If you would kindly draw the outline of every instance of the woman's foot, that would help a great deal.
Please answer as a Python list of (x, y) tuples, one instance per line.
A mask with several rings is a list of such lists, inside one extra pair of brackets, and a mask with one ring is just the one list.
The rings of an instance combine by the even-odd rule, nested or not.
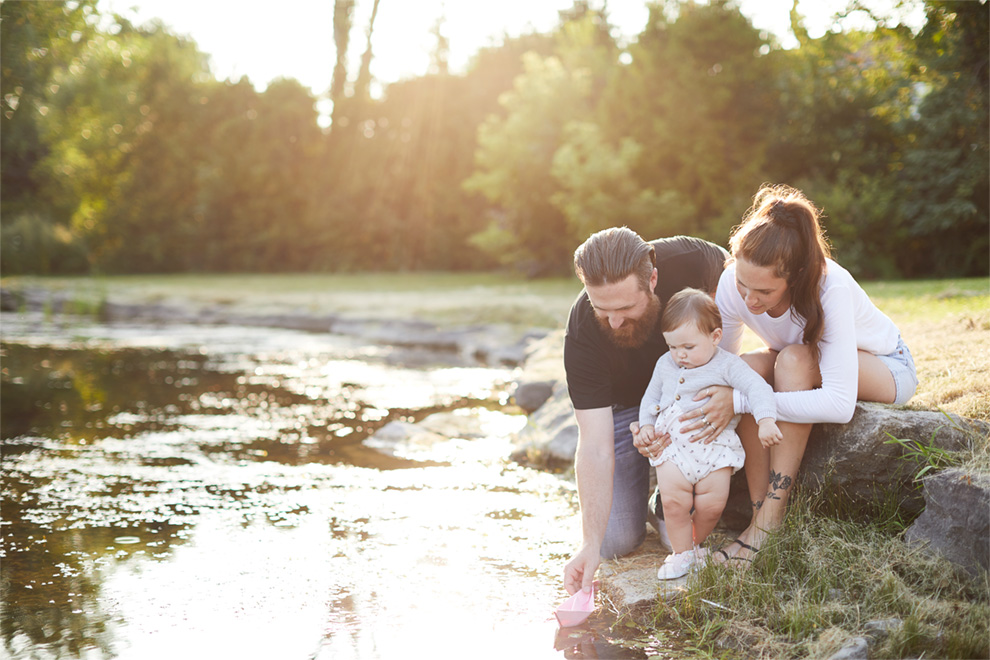
[(714, 555), (717, 561), (721, 563), (738, 562), (752, 562), (760, 548), (766, 535), (765, 531), (749, 527), (740, 536), (722, 548), (715, 551)]

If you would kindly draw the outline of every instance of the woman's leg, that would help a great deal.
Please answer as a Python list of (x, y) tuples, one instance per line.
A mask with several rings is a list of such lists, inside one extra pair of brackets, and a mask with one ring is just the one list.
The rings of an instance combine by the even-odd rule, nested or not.
[[(767, 533), (779, 526), (783, 521), (790, 492), (795, 482), (811, 430), (812, 425), (783, 422), (778, 422), (783, 438), (781, 443), (769, 449), (769, 471), (767, 475), (767, 489), (761, 503), (756, 505), (752, 523), (739, 537), (742, 542), (754, 549), (759, 549)], [(808, 390), (820, 386), (821, 378), (819, 368), (810, 348), (805, 345), (791, 345), (783, 349), (777, 356), (774, 366), (774, 389), (779, 392)], [(748, 558), (752, 551), (741, 546), (735, 556), (743, 558)], [(755, 422), (752, 426), (755, 431)]]
[[(752, 511), (752, 519), (754, 521), (769, 488), (770, 451), (762, 446), (758, 436), (758, 427), (751, 414), (743, 415), (736, 429), (745, 452), (745, 473)], [(774, 367), (778, 353), (769, 349), (764, 349), (744, 354), (742, 357), (746, 363), (764, 378), (772, 387), (774, 384)], [(728, 550), (739, 549), (734, 546)]]
[(669, 460), (656, 467), (657, 475), (667, 532), (674, 552), (679, 553), (692, 549), (694, 545), (691, 511), (694, 497), (693, 492), (693, 485), (686, 479), (677, 466)]
[[(751, 415), (744, 415), (736, 428), (746, 452), (746, 474), (753, 510), (753, 519), (750, 525), (738, 538), (753, 548), (759, 548), (767, 532), (779, 526), (783, 519), (791, 487), (794, 485), (812, 425), (781, 422), (777, 423), (784, 437), (780, 444), (768, 450), (763, 448), (758, 438), (757, 426)], [(746, 362), (771, 383), (777, 392), (811, 390), (821, 384), (820, 372), (809, 348), (803, 345), (794, 345), (786, 348), (778, 355), (766, 350), (744, 355)], [(894, 379), (887, 365), (875, 355), (859, 351), (859, 400), (889, 403), (895, 400), (896, 390)], [(730, 544), (726, 549), (731, 556), (749, 557), (750, 551), (743, 546)], [(767, 365), (772, 358), (772, 377), (767, 378)]]
[(720, 518), (727, 500), (732, 472), (732, 468), (726, 467), (711, 472), (694, 486), (694, 513), (693, 517), (695, 540), (696, 545), (701, 545), (712, 531)]
[(864, 351), (858, 351), (859, 360), (858, 381), (858, 400), (885, 403), (894, 403), (897, 391), (894, 378), (888, 366), (877, 356)]

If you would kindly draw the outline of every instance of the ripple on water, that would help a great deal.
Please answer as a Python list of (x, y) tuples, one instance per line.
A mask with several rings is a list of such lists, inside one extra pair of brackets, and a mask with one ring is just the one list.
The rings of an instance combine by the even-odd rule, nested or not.
[[(363, 349), (348, 340), (258, 329), (76, 327), (70, 341), (56, 331), (11, 333), (5, 317), (3, 353), (3, 611), (7, 653), (16, 659), (35, 657), (152, 658), (199, 657), (223, 639), (223, 656), (246, 658), (391, 658), (418, 647), (442, 656), (557, 658), (551, 612), (563, 595), (558, 574), (578, 535), (574, 489), (569, 482), (507, 462), (511, 435), (526, 419), (497, 410), (511, 375), (509, 370), (416, 361), (408, 368), (386, 347)], [(435, 413), (433, 438), (401, 437), (373, 442), (367, 438), (390, 423), (417, 421)]]

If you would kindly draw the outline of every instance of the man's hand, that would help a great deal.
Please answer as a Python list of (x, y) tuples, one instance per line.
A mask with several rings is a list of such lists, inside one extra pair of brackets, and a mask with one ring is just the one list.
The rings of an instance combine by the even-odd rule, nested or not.
[(583, 589), (587, 591), (591, 589), (595, 574), (600, 563), (600, 548), (584, 545), (565, 567), (564, 576), (564, 586), (568, 594), (572, 595)]
[(690, 422), (680, 430), (684, 433), (694, 433), (690, 442), (703, 442), (708, 445), (728, 426), (734, 414), (733, 403), (733, 388), (726, 386), (712, 386), (701, 390), (694, 398), (695, 402), (708, 400), (701, 406), (680, 416), (679, 422)]

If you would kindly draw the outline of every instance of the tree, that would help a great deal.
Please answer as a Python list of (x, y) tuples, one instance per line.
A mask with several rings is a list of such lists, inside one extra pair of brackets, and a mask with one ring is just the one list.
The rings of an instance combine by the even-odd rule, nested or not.
[(558, 186), (551, 176), (553, 158), (562, 141), (563, 126), (572, 120), (588, 118), (589, 113), (590, 74), (585, 70), (568, 70), (557, 57), (542, 58), (529, 53), (524, 58), (525, 73), (516, 80), (513, 91), (503, 96), (501, 101), (508, 113), (505, 118), (492, 116), (479, 127), (475, 172), (464, 184), (468, 191), (481, 193), (490, 202), (497, 205), (487, 228), (473, 239), (476, 245), (496, 256), (504, 264), (520, 267), (532, 275), (558, 271), (567, 263), (562, 237), (568, 234), (564, 216), (550, 201)]
[(512, 90), (501, 97), (500, 102), (507, 114), (490, 116), (479, 128), (475, 172), (465, 183), (466, 189), (483, 195), (493, 206), (487, 228), (472, 238), (473, 243), (498, 258), (501, 263), (519, 268), (530, 275), (564, 272), (569, 267), (575, 234), (568, 225), (566, 216), (553, 201), (562, 188), (552, 171), (555, 155), (564, 142), (566, 128), (571, 122), (590, 121), (594, 110), (593, 89), (602, 87), (603, 63), (608, 62), (607, 47), (596, 43), (602, 36), (596, 14), (584, 13), (579, 20), (564, 23), (557, 36), (556, 55), (545, 58), (531, 52), (523, 56), (524, 73), (516, 79)]
[(347, 85), (348, 74), (347, 67), (347, 52), (349, 44), (350, 32), (352, 25), (355, 0), (335, 0), (334, 4), (333, 25), (333, 33), (336, 52), (336, 58), (333, 70), (330, 93), (330, 97), (333, 107), (331, 118), (332, 125), (340, 126), (340, 120), (343, 115), (343, 106)]
[(926, 3), (928, 22), (917, 39), (922, 63), (921, 76), (914, 89), (924, 94), (908, 127), (911, 149), (905, 154), (903, 171), (900, 175), (902, 208), (910, 240), (899, 261), (906, 275), (986, 275), (990, 270), (990, 148), (988, 142), (990, 79), (988, 26), (990, 22), (990, 4), (985, 2), (930, 1)]
[(878, 26), (873, 30), (829, 33), (818, 39), (809, 39), (794, 14), (795, 33), (800, 36), (800, 49), (770, 53), (780, 100), (775, 117), (776, 130), (770, 134), (767, 162), (767, 179), (796, 185), (826, 211), (822, 221), (835, 247), (836, 257), (859, 277), (893, 277), (898, 275), (897, 254), (902, 246), (903, 224), (896, 199), (897, 180), (907, 142), (901, 127), (911, 108), (911, 75), (915, 67), (911, 33), (907, 28)]
[(170, 243), (188, 232), (196, 194), (195, 176), (196, 150), (203, 140), (197, 121), (203, 101), (202, 84), (211, 79), (205, 57), (192, 42), (171, 35), (160, 25), (147, 30), (134, 28), (125, 22), (117, 35), (96, 34), (70, 67), (56, 71), (52, 79), (59, 92), (50, 98), (51, 111), (44, 125), (44, 138), (51, 148), (42, 165), (47, 175), (46, 194), (72, 208), (72, 227), (87, 240), (91, 260), (97, 268), (112, 270), (175, 270), (187, 264), (182, 260), (165, 264)]
[(715, 1), (701, 6), (690, 1), (651, 5), (648, 24), (629, 50), (630, 62), (623, 66), (606, 89), (599, 114), (605, 138), (615, 145), (630, 139), (642, 149), (631, 173), (639, 190), (652, 190), (654, 199), (663, 201), (654, 229), (664, 235), (687, 232), (723, 243), (731, 226), (735, 223), (764, 175), (764, 155), (774, 109), (769, 63), (759, 52), (766, 42), (730, 2)]
[(551, 167), (551, 175), (561, 188), (551, 196), (551, 201), (566, 217), (569, 231), (568, 238), (578, 242), (592, 233), (613, 226), (627, 226), (643, 236), (671, 235), (670, 228), (685, 225), (693, 216), (693, 208), (683, 205), (680, 196), (670, 190), (660, 194), (651, 188), (640, 186), (633, 173), (644, 149), (630, 138), (623, 138), (616, 147), (606, 141), (598, 125), (591, 122), (571, 122), (565, 126), (561, 145), (555, 153)]
[(42, 125), (52, 109), (49, 100), (59, 89), (52, 79), (58, 69), (69, 65), (84, 48), (92, 34), (95, 0), (83, 0), (74, 4), (62, 1), (42, 2), (0, 2), (0, 161), (0, 218), (4, 235), (2, 261), (4, 272), (77, 272), (86, 268), (83, 247), (67, 223), (72, 207), (55, 203), (43, 193), (44, 177), (38, 167), (50, 152), (42, 137)]

